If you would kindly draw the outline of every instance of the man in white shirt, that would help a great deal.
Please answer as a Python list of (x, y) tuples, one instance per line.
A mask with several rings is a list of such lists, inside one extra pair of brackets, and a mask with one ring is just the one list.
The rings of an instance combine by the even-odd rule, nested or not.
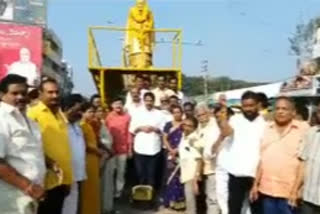
[[(259, 113), (257, 96), (254, 92), (248, 91), (242, 95), (241, 101), (243, 113), (231, 117), (229, 124), (225, 129), (229, 130), (224, 132), (231, 137), (230, 157), (232, 157), (228, 162), (227, 170), (229, 174), (229, 181), (228, 185), (229, 189), (229, 197), (228, 204), (229, 214), (240, 214), (244, 202), (249, 192), (252, 187), (259, 161), (260, 145), (266, 123), (263, 117)], [(251, 205), (251, 209), (253, 212), (253, 208)]]
[(8, 67), (8, 74), (16, 74), (24, 77), (27, 78), (27, 84), (30, 86), (37, 87), (37, 86), (39, 82), (39, 78), (40, 76), (38, 72), (37, 73), (37, 68), (35, 64), (31, 61), (31, 53), (29, 49), (25, 48), (21, 48), (19, 52), (19, 55), (20, 59), (12, 64)]
[(218, 104), (220, 104), (222, 106), (226, 107), (227, 105), (227, 99), (226, 94), (220, 94), (218, 98)]
[(173, 91), (167, 88), (166, 87), (166, 80), (165, 76), (161, 75), (160, 74), (157, 78), (157, 83), (158, 87), (153, 90), (152, 91), (155, 96), (155, 105), (156, 107), (160, 107), (161, 105), (161, 98), (166, 97), (168, 97), (174, 93)]
[(152, 83), (151, 79), (149, 75), (145, 74), (144, 76), (143, 74), (143, 87), (141, 91), (142, 99), (144, 95), (146, 92), (151, 92), (151, 87)]
[(220, 209), (217, 202), (216, 189), (216, 179), (215, 175), (216, 161), (216, 152), (212, 151), (213, 146), (217, 143), (220, 135), (220, 130), (215, 119), (216, 118), (211, 117), (209, 109), (206, 105), (200, 105), (196, 107), (195, 115), (199, 122), (199, 125), (197, 131), (198, 136), (199, 140), (199, 143), (203, 149), (202, 157), (203, 159), (203, 173), (205, 177), (205, 186), (207, 209), (207, 213), (212, 214), (219, 213)]
[(179, 99), (176, 95), (173, 95), (169, 97), (169, 106), (171, 106), (180, 105), (181, 103)]
[(162, 112), (166, 123), (169, 122), (173, 121), (173, 116), (170, 110), (171, 106), (170, 106), (168, 97), (166, 96), (165, 96), (161, 98), (160, 103), (161, 101), (160, 111)]
[(158, 110), (154, 108), (155, 97), (153, 93), (147, 92), (144, 97), (145, 108), (142, 108), (132, 120), (130, 126), (130, 131), (134, 136), (134, 154), (135, 164), (139, 181), (139, 184), (142, 184), (154, 186), (155, 184), (155, 176), (160, 154), (161, 148), (162, 147), (161, 136), (165, 121), (162, 113)]
[(79, 191), (79, 186), (86, 178), (86, 146), (83, 134), (81, 129), (78, 123), (81, 118), (81, 107), (83, 100), (81, 95), (76, 94), (72, 94), (64, 99), (62, 103), (62, 109), (68, 121), (68, 130), (70, 142), (70, 146), (72, 151), (72, 155), (73, 177), (74, 181), (71, 187), (70, 193), (65, 199), (62, 214), (76, 214), (78, 211)]
[(11, 214), (35, 214), (37, 211), (37, 202), (44, 197), (43, 183), (46, 170), (42, 146), (40, 130), (36, 124), (27, 118), (25, 113), (26, 107), (27, 81), (24, 77), (16, 75), (9, 75), (0, 82), (0, 91), (2, 95), (0, 106), (0, 192), (0, 205), (1, 213)]
[(186, 118), (190, 118), (194, 117), (195, 104), (191, 102), (186, 102), (183, 104), (184, 116)]
[(173, 96), (174, 95), (178, 97), (180, 102), (183, 103), (184, 101), (184, 97), (185, 99), (183, 92), (178, 90), (178, 79), (174, 76), (169, 79), (169, 89), (171, 89), (171, 93), (169, 93), (169, 96)]
[(141, 100), (141, 96), (140, 92), (138, 88), (132, 88), (130, 91), (130, 95), (132, 98), (132, 102), (130, 103), (126, 103), (125, 108), (131, 117), (132, 119), (135, 116), (137, 111), (139, 111), (139, 109), (144, 107), (144, 105), (142, 101)]
[[(138, 89), (138, 90), (140, 94), (140, 99), (143, 100), (143, 97), (146, 92), (150, 92), (148, 91), (150, 90), (145, 87), (149, 87), (144, 83), (150, 81), (148, 79), (146, 82), (146, 78), (145, 77), (141, 75), (137, 75), (135, 78), (134, 87), (132, 87)], [(132, 98), (130, 90), (127, 94), (126, 99), (125, 106), (128, 106), (132, 104), (133, 102), (133, 96)]]

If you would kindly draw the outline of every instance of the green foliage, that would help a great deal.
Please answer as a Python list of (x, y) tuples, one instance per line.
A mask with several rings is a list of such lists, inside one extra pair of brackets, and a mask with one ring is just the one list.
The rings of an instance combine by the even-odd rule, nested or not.
[(290, 46), (291, 53), (297, 56), (301, 59), (310, 58), (312, 53), (312, 47), (314, 43), (314, 35), (316, 31), (320, 26), (320, 17), (315, 17), (317, 18), (312, 19), (306, 24), (298, 24), (296, 27), (295, 33), (289, 38)]
[[(248, 87), (259, 85), (264, 83), (251, 82), (247, 82), (242, 80), (233, 80), (228, 77), (224, 76), (216, 78), (212, 78), (208, 80), (208, 93), (212, 93), (220, 91), (229, 90)], [(203, 77), (195, 76), (185, 76), (184, 74), (183, 79), (183, 89), (184, 93), (188, 96), (195, 96), (200, 95), (204, 93), (204, 82)]]

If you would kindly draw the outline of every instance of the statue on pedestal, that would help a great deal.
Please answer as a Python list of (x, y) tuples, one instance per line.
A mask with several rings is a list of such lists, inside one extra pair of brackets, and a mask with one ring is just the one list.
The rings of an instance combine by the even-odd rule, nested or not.
[(153, 50), (155, 43), (155, 35), (153, 31), (154, 27), (154, 21), (153, 14), (147, 4), (146, 0), (136, 0), (136, 5), (131, 8), (129, 14), (127, 22), (127, 27), (128, 31), (126, 32), (125, 45), (125, 49), (129, 59), (129, 67), (140, 68), (147, 68), (152, 66), (152, 56)]

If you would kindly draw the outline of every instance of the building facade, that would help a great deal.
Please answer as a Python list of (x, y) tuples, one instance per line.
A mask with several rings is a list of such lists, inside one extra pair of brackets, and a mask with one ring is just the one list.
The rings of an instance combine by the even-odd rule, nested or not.
[(45, 29), (43, 39), (44, 40), (43, 53), (43, 61), (42, 74), (56, 79), (59, 83), (64, 96), (70, 94), (73, 88), (72, 77), (72, 68), (63, 58), (63, 46), (61, 41), (58, 36), (54, 32), (54, 31), (50, 29)]

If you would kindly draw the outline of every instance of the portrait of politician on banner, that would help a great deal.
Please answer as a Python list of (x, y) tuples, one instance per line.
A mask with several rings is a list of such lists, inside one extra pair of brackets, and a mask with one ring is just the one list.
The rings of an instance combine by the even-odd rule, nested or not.
[(0, 80), (4, 77), (9, 74), (17, 74), (26, 77), (28, 81), (28, 85), (36, 87), (39, 82), (41, 66), (42, 64), (42, 30), (40, 27), (30, 26), (22, 26), (7, 24), (0, 24)]
[(39, 75), (36, 64), (31, 61), (31, 51), (27, 48), (24, 47), (19, 50), (19, 60), (12, 63), (11, 65), (7, 66), (7, 74), (15, 74), (26, 77), (28, 81), (28, 85), (30, 86), (34, 86), (38, 85)]

